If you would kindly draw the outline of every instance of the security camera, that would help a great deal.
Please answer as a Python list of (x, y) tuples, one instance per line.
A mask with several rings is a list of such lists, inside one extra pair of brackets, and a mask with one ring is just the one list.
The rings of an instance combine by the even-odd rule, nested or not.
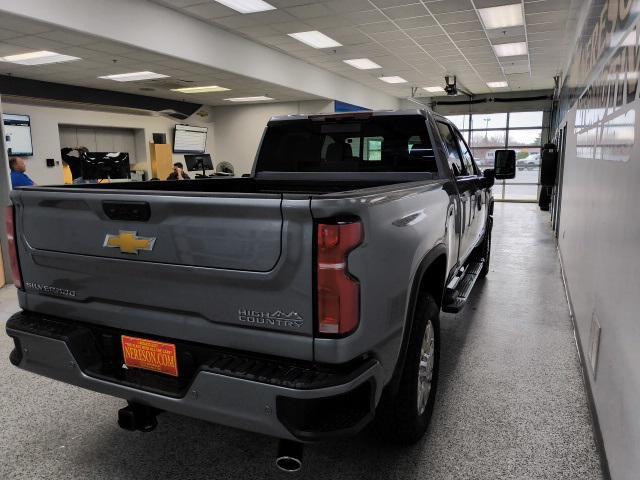
[(446, 77), (445, 75), (445, 91), (449, 96), (453, 96), (457, 95), (458, 92), (456, 82), (456, 76), (450, 77), (452, 76), (447, 75)]

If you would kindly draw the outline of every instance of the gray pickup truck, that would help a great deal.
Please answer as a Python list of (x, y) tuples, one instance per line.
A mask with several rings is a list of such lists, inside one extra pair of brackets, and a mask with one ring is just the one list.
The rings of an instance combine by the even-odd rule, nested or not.
[(280, 468), (294, 470), (301, 464), (297, 447), (304, 443), (357, 432), (373, 420), (387, 438), (406, 444), (423, 436), (433, 410), (439, 367), (439, 311), (456, 312), (463, 307), (476, 280), (488, 272), (491, 240), (494, 170), (480, 172), (461, 134), (447, 119), (427, 111), (405, 111), (274, 117), (268, 124), (250, 177), (164, 182), (142, 182), (22, 188), (12, 192), (7, 221), (14, 279), (22, 309), (5, 326), (16, 345), (9, 358), (15, 366), (64, 382), (125, 399), (129, 404), (118, 413), (119, 425), (130, 430), (153, 430), (159, 412), (168, 411), (281, 438)]

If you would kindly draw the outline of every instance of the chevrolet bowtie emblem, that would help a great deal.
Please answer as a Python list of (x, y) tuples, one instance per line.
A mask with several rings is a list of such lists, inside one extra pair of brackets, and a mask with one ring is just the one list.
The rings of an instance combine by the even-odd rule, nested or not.
[(135, 231), (120, 231), (118, 235), (107, 234), (102, 247), (119, 248), (122, 253), (134, 254), (138, 254), (140, 250), (149, 251), (153, 249), (156, 239), (153, 237), (143, 237), (137, 236)]

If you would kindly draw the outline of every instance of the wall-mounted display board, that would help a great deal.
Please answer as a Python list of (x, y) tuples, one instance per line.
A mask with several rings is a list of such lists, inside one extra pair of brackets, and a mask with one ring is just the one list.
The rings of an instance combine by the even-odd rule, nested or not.
[(32, 139), (31, 132), (30, 117), (27, 115), (3, 114), (3, 119), (5, 134), (5, 140), (7, 149), (9, 155), (25, 156), (29, 156), (33, 155)]
[(205, 153), (207, 132), (208, 131), (207, 127), (201, 127), (179, 124), (175, 126), (173, 150), (174, 153), (190, 153), (192, 154)]

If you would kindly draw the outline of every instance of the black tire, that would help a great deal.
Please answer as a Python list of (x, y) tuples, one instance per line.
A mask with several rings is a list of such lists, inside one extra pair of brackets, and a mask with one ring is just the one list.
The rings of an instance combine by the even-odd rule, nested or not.
[[(426, 431), (431, 418), (435, 401), (439, 369), (440, 345), (439, 314), (440, 308), (430, 294), (425, 294), (417, 303), (412, 328), (403, 369), (396, 394), (392, 395), (385, 391), (376, 412), (376, 426), (383, 439), (400, 444), (413, 444), (422, 438)], [(431, 322), (434, 343), (431, 385), (426, 404), (420, 413), (418, 404), (418, 390), (421, 350), (426, 329)]]
[(488, 274), (490, 266), (491, 254), (491, 238), (492, 232), (493, 220), (490, 216), (487, 221), (485, 236), (481, 245), (479, 249), (479, 259), (484, 260), (483, 267), (479, 273), (480, 278), (484, 278)]

